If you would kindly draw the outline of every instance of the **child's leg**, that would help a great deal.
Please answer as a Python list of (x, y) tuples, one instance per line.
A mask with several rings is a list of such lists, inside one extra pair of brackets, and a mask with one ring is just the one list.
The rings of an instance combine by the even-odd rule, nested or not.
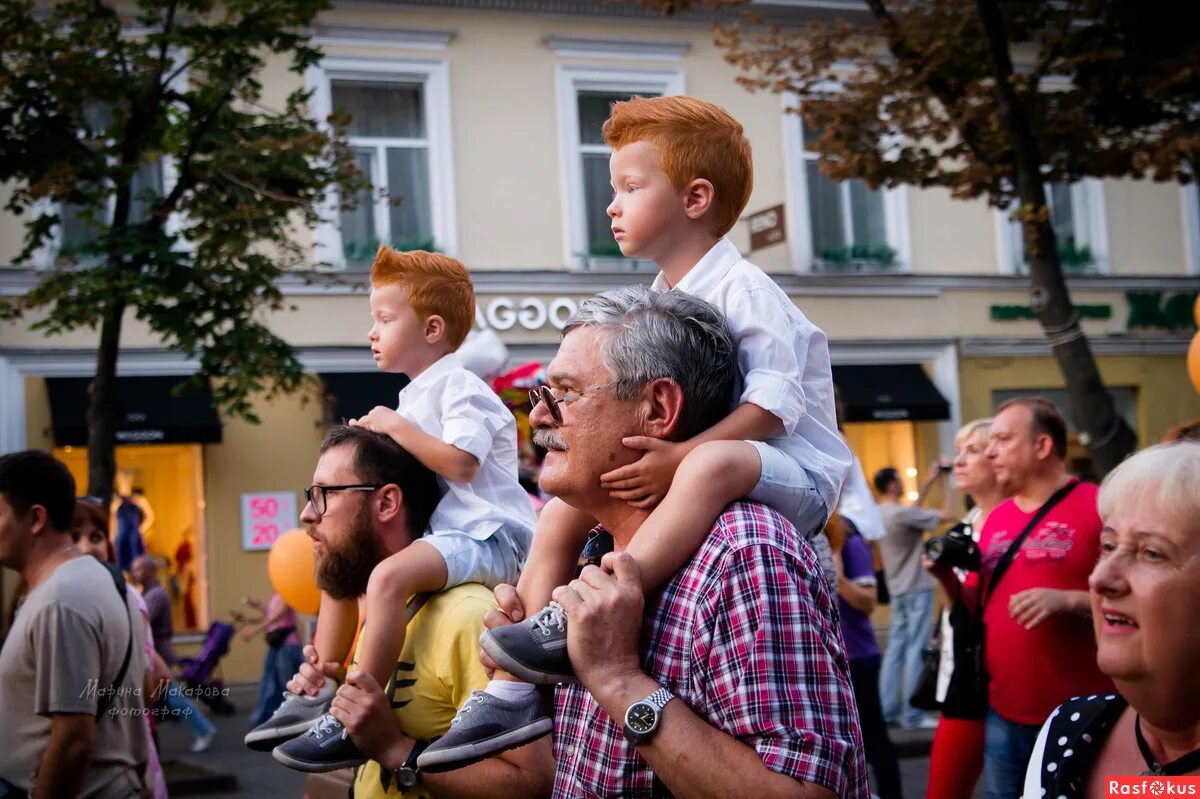
[(638, 530), (627, 549), (640, 566), (644, 593), (649, 594), (669, 580), (697, 551), (709, 534), (714, 523), (728, 504), (750, 493), (758, 483), (762, 472), (761, 460), (755, 445), (745, 441), (720, 440), (707, 442), (698, 446), (681, 461), (668, 493)]
[(437, 591), (445, 586), (447, 579), (446, 561), (440, 552), (424, 540), (417, 540), (407, 547), (381, 561), (372, 571), (366, 593), (368, 623), (364, 626), (356, 666), (371, 674), (381, 686), (386, 686), (392, 676), (405, 639), (408, 616), (405, 610), (406, 603), (415, 594)]
[(358, 620), (358, 605), (355, 599), (337, 600), (322, 592), (313, 643), (319, 658), (319, 662), (346, 662), (354, 637)]

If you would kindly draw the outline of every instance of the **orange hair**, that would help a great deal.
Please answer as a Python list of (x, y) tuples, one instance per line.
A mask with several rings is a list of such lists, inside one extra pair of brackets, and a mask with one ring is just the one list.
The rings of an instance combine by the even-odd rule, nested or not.
[(436, 314), (444, 320), (446, 328), (445, 339), (456, 351), (471, 329), (476, 313), (475, 297), (468, 271), (461, 262), (443, 255), (419, 250), (400, 252), (384, 244), (379, 247), (370, 272), (370, 281), (373, 286), (397, 285), (406, 291), (407, 301), (419, 318), (425, 319)]
[(723, 236), (733, 227), (748, 202), (753, 184), (751, 148), (740, 124), (721, 106), (688, 96), (671, 96), (648, 98), (636, 96), (629, 100), (615, 103), (602, 129), (606, 143), (615, 150), (640, 140), (654, 147), (660, 167), (677, 189), (681, 190), (696, 178), (708, 180), (714, 187), (710, 229), (714, 235)]

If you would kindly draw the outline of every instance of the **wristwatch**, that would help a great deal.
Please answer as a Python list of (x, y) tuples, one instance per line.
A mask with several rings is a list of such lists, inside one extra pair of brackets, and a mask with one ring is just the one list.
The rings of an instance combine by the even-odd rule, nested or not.
[(668, 689), (660, 687), (644, 699), (630, 705), (625, 714), (623, 732), (627, 740), (636, 745), (643, 743), (652, 738), (658, 728), (662, 710), (668, 702), (675, 697)]
[(419, 780), (419, 774), (416, 764), (418, 758), (428, 746), (428, 742), (417, 740), (414, 744), (413, 748), (403, 765), (398, 769), (394, 770), (393, 774), (396, 785), (404, 791), (415, 786)]

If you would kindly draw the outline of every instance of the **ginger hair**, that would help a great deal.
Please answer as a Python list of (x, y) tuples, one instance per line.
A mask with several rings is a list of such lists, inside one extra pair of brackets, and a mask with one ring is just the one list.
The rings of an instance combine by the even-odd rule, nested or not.
[(399, 286), (405, 290), (407, 301), (419, 318), (425, 319), (436, 314), (444, 320), (446, 331), (443, 339), (455, 350), (461, 345), (472, 327), (476, 311), (475, 295), (468, 271), (462, 263), (444, 255), (418, 250), (398, 252), (385, 244), (379, 247), (370, 272), (371, 286)]
[(602, 129), (605, 142), (615, 150), (640, 140), (651, 146), (657, 158), (659, 166), (679, 191), (696, 179), (706, 179), (715, 188), (709, 227), (714, 236), (723, 236), (731, 230), (748, 202), (753, 184), (753, 169), (750, 144), (743, 131), (742, 125), (720, 106), (690, 96), (670, 96), (646, 98), (636, 96), (629, 100), (615, 103)]

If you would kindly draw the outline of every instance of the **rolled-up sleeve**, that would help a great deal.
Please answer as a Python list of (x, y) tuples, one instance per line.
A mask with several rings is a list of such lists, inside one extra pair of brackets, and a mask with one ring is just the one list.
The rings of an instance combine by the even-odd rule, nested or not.
[(720, 728), (753, 747), (770, 770), (830, 789), (840, 797), (859, 797), (866, 782), (858, 755), (862, 747), (853, 694), (839, 632), (833, 628), (832, 613), (820, 613), (798, 561), (770, 545), (750, 545), (733, 552), (702, 604), (694, 639), (694, 662), (703, 664), (694, 687)]
[(740, 320), (736, 332), (739, 348), (739, 365), (744, 376), (744, 383), (740, 403), (752, 403), (772, 413), (782, 421), (785, 435), (791, 436), (805, 413), (806, 401), (800, 377), (805, 371), (804, 355), (808, 349), (808, 342), (801, 340), (816, 331), (798, 326), (781, 305), (779, 298), (765, 291), (748, 291), (729, 294), (727, 301), (731, 306), (727, 311), (728, 318)]
[(483, 396), (464, 380), (456, 385), (448, 386), (443, 398), (446, 404), (442, 422), (442, 441), (473, 455), (481, 464), (492, 448), (493, 439), (497, 431), (503, 427), (505, 420), (501, 412), (511, 415), (495, 396)]

